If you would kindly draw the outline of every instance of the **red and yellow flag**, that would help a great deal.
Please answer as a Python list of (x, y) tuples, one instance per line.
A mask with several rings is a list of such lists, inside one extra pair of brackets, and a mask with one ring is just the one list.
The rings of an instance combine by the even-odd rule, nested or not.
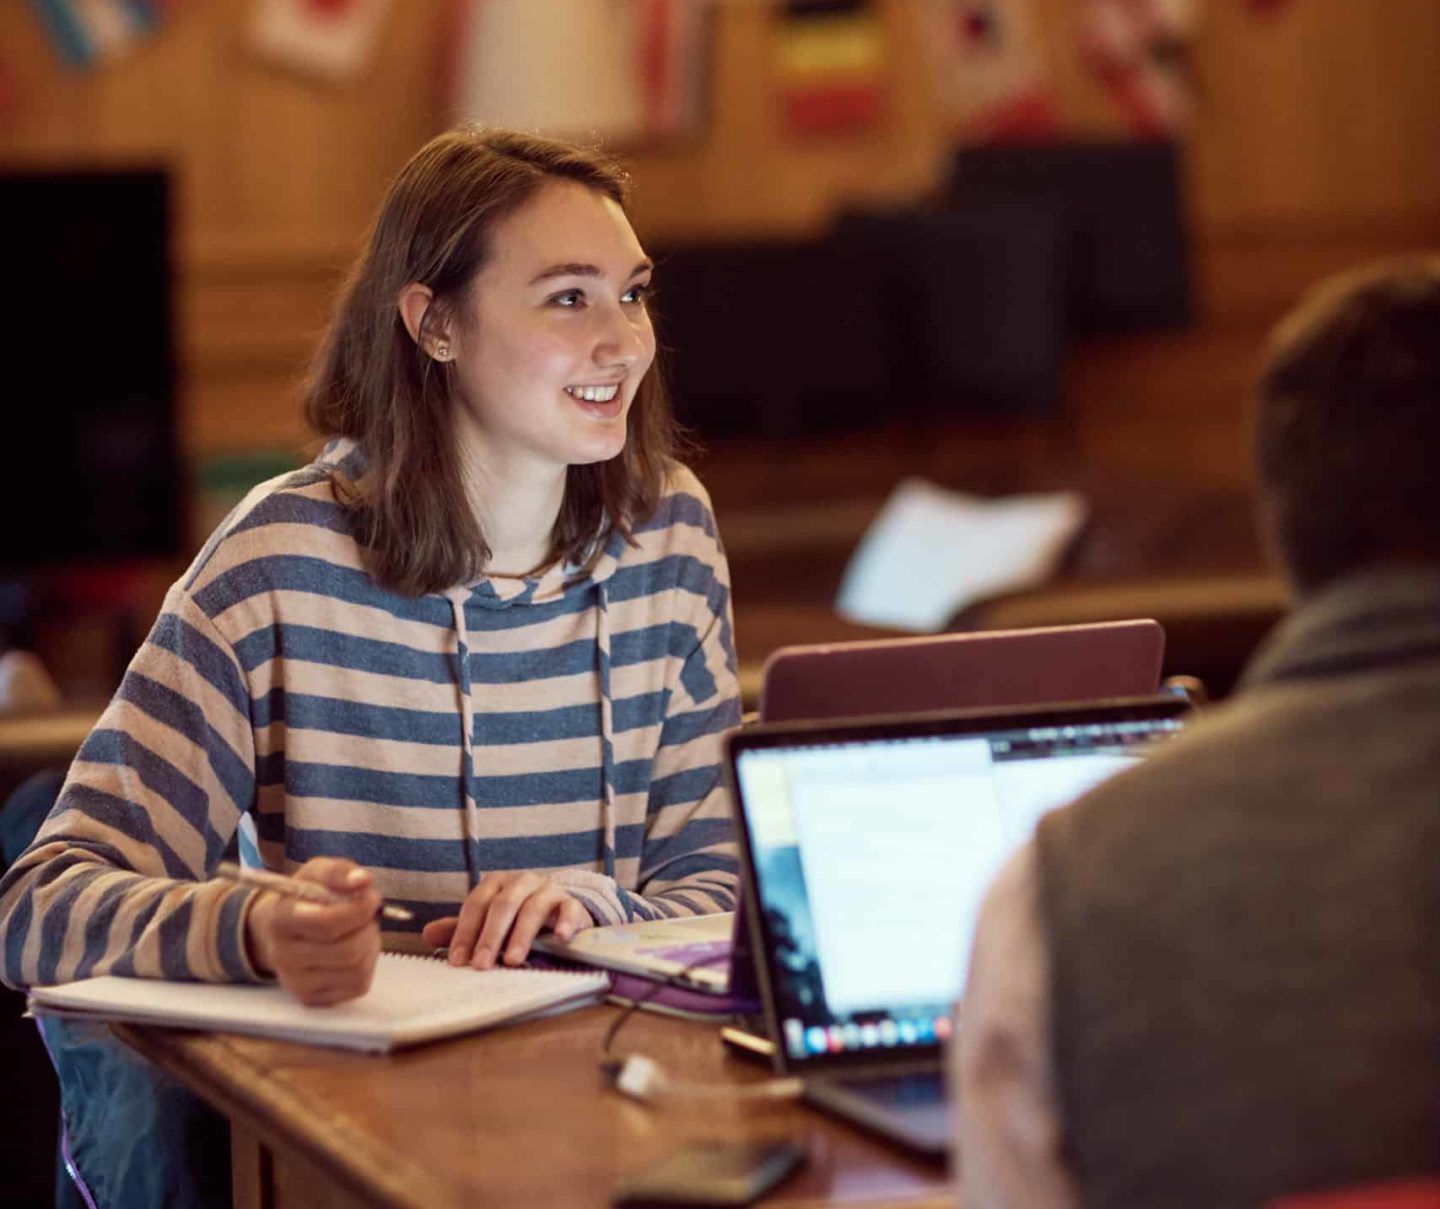
[(789, 128), (802, 132), (820, 132), (862, 127), (875, 121), (883, 109), (886, 42), (882, 19), (870, 0), (789, 0), (777, 14), (773, 45), (774, 67), (781, 104)]

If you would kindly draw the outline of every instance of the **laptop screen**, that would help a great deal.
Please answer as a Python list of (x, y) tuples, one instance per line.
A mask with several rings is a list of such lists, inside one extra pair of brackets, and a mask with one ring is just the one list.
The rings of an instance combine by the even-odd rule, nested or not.
[(950, 1009), (961, 994), (972, 935), (985, 889), (1006, 858), (1028, 838), (1040, 816), (1141, 759), (1154, 742), (1178, 731), (1188, 707), (1184, 701), (1164, 699), (1047, 709), (930, 717), (850, 726), (761, 728), (736, 735), (731, 744), (734, 776), (757, 898), (776, 1023), (788, 1063), (862, 1050), (933, 1047), (948, 1034)]

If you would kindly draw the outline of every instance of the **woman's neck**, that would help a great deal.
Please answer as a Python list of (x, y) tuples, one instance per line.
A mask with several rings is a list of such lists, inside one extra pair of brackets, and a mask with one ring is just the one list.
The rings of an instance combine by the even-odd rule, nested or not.
[(499, 471), (472, 461), (467, 477), (467, 493), (477, 522), (491, 551), (485, 570), (490, 575), (519, 576), (537, 570), (550, 559), (553, 528), (563, 500), (566, 481), (565, 473), (543, 475), (516, 473), (514, 468), (503, 468)]

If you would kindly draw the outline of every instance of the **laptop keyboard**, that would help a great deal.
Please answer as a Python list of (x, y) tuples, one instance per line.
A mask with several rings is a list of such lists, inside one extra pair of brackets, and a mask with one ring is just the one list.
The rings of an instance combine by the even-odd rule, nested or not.
[(875, 1103), (894, 1108), (910, 1108), (942, 1103), (945, 1099), (945, 1085), (942, 1073), (937, 1070), (897, 1075), (847, 1075), (835, 1080), (841, 1086), (852, 1089)]

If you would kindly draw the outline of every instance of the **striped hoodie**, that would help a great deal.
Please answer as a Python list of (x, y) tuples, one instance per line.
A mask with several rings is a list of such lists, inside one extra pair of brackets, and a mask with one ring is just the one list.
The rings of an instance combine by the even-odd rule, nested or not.
[[(690, 470), (676, 466), (655, 514), (635, 528), (633, 546), (614, 534), (591, 572), (558, 566), (534, 578), (493, 578), (412, 599), (381, 589), (365, 571), (336, 482), (360, 478), (364, 465), (354, 443), (335, 440), (311, 466), (256, 488), (228, 519), (175, 586), (112, 701), (77, 755), (55, 808), (32, 844), (0, 883), (0, 955), (7, 984), (54, 983), (103, 973), (208, 980), (256, 980), (243, 943), (243, 916), (254, 889), (206, 878), (235, 844), (243, 861), (287, 872), (316, 855), (346, 856), (372, 870), (378, 892), (416, 914), (410, 930), (455, 911), (466, 893), (490, 870), (547, 871), (584, 904), (597, 923), (731, 909), (737, 864), (720, 758), (722, 734), (740, 719), (726, 564), (707, 496)], [(402, 947), (416, 937), (388, 933), (386, 943)]]

